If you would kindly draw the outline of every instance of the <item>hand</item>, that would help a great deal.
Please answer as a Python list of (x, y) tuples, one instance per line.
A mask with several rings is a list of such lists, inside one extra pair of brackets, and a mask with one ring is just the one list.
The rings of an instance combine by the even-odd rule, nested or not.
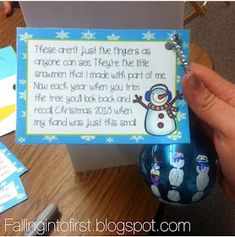
[(222, 188), (231, 200), (235, 201), (235, 85), (229, 82), (213, 71), (203, 66), (193, 63), (190, 66), (190, 71), (185, 76), (183, 80), (183, 92), (185, 97), (194, 113), (210, 127), (213, 141), (220, 160), (220, 164), (223, 175), (221, 182)]
[(8, 17), (9, 16), (13, 14), (13, 3), (15, 2), (7, 1), (3, 1), (4, 14)]

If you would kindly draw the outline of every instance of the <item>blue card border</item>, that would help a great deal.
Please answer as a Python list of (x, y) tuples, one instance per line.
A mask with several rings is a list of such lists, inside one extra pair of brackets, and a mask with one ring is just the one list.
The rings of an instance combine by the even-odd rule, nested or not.
[(27, 169), (16, 157), (1, 141), (0, 144), (0, 150), (3, 154), (7, 155), (6, 156), (16, 168), (17, 169), (16, 172), (18, 175), (19, 176), (26, 172), (27, 170)]
[(16, 60), (16, 54), (12, 46), (6, 46), (8, 47), (1, 48), (0, 51), (0, 80), (10, 76), (16, 74), (16, 67), (17, 69)]

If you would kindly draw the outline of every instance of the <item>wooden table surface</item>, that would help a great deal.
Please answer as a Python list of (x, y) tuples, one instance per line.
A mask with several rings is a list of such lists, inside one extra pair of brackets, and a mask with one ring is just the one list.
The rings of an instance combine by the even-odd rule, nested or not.
[[(11, 218), (16, 222), (27, 218), (28, 221), (33, 221), (40, 211), (42, 211), (48, 204), (53, 203), (57, 204), (61, 213), (60, 223), (68, 221), (72, 219), (77, 222), (82, 222), (90, 221), (94, 226), (96, 219), (103, 221), (107, 220), (116, 222), (123, 221), (138, 221), (143, 222), (147, 220), (150, 221), (154, 216), (159, 204), (157, 200), (146, 187), (143, 181), (137, 165), (123, 167), (119, 167), (87, 172), (76, 174), (73, 169), (68, 152), (65, 145), (15, 145), (15, 133), (11, 133), (0, 138), (8, 147), (28, 169), (28, 172), (21, 176), (21, 179), (28, 195), (28, 199), (22, 203), (7, 211), (0, 215), (0, 235), (22, 235), (23, 231), (16, 232), (10, 227), (5, 229), (4, 225), (6, 218)], [(16, 40), (16, 27), (21, 27), (25, 25), (20, 9), (16, 9), (13, 16), (6, 18), (3, 13), (3, 9), (0, 9), (0, 47), (11, 45), (15, 48)], [(212, 63), (206, 52), (195, 44), (191, 44), (191, 61), (198, 62), (212, 68)], [(106, 231), (102, 232), (96, 231), (95, 232), (82, 230), (73, 231), (54, 231), (50, 235), (103, 235), (107, 234), (112, 235), (118, 233)], [(131, 235), (131, 233), (125, 233)]]

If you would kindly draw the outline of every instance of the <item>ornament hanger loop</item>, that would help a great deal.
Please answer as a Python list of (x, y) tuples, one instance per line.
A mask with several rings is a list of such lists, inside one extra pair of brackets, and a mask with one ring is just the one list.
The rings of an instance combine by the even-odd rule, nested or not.
[(183, 66), (184, 71), (185, 75), (190, 69), (189, 68), (189, 64), (187, 60), (187, 58), (184, 54), (183, 49), (182, 51), (181, 41), (179, 37), (179, 34), (175, 32), (174, 31), (170, 38), (170, 41), (165, 44), (166, 49), (170, 50), (174, 49), (179, 59), (182, 66)]

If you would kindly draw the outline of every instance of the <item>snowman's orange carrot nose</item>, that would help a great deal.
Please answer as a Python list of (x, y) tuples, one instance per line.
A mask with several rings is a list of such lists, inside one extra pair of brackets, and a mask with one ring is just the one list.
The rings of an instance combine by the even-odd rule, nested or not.
[(166, 93), (158, 95), (158, 99), (160, 100), (167, 96), (169, 94)]
[(16, 106), (17, 105), (13, 104), (11, 105), (10, 105), (3, 107), (0, 108), (0, 121), (1, 121), (6, 118), (14, 112), (16, 111)]

